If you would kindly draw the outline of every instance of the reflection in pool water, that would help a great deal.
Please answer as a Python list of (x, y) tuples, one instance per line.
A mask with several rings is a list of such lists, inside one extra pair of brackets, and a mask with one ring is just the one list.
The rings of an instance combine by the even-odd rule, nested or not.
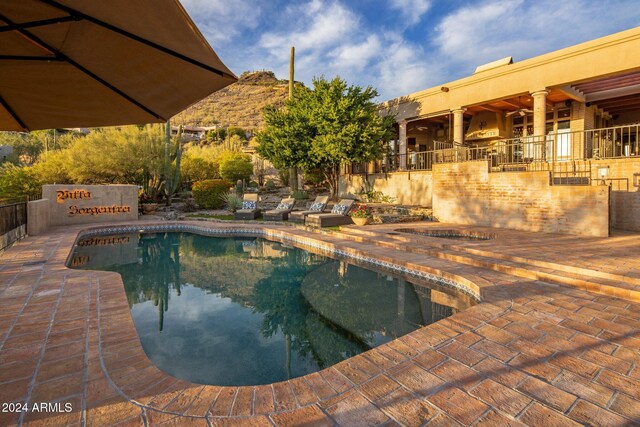
[(78, 242), (69, 264), (77, 268), (115, 271), (121, 274), (133, 318), (145, 352), (159, 368), (176, 377), (198, 383), (222, 385), (250, 385), (270, 383), (317, 371), (464, 309), (471, 302), (464, 296), (453, 296), (434, 289), (409, 283), (400, 278), (282, 244), (255, 237), (212, 237), (183, 233), (155, 233), (111, 236)]

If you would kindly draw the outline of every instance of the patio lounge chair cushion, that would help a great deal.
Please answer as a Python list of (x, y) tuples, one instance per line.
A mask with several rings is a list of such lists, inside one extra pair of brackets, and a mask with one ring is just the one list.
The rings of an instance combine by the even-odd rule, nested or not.
[(345, 215), (350, 207), (350, 205), (342, 204), (341, 203), (334, 205), (334, 206), (331, 212), (332, 214), (336, 214)]
[(309, 211), (314, 211), (321, 212), (323, 209), (325, 205), (324, 203), (320, 202), (315, 202), (310, 206)]
[(243, 201), (242, 209), (245, 210), (252, 210), (257, 208), (257, 202), (255, 201), (245, 201), (247, 200)]
[(281, 202), (277, 205), (276, 210), (291, 210), (293, 206), (293, 203), (292, 203)]

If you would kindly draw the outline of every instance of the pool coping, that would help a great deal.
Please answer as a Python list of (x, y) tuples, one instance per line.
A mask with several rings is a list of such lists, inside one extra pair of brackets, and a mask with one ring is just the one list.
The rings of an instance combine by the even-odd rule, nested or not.
[[(427, 370), (437, 369), (449, 360), (459, 369), (475, 365), (464, 361), (479, 353), (473, 344), (486, 341), (499, 346), (528, 339), (526, 333), (502, 329), (516, 323), (514, 319), (535, 313), (534, 319), (560, 323), (551, 312), (561, 306), (547, 304), (554, 298), (541, 296), (547, 291), (582, 299), (585, 293), (534, 281), (523, 283), (519, 280), (494, 283), (475, 274), (481, 269), (461, 268), (453, 262), (443, 262), (435, 267), (420, 264), (422, 258), (391, 250), (382, 251), (299, 229), (268, 224), (246, 225), (176, 221), (172, 222), (141, 222), (72, 227), (62, 236), (53, 256), (44, 263), (49, 272), (65, 276), (56, 309), (64, 293), (76, 282), (89, 279), (86, 336), (87, 360), (89, 368), (85, 374), (85, 395), (92, 392), (91, 386), (106, 388), (98, 393), (97, 410), (92, 407), (83, 410), (82, 420), (139, 422), (146, 425), (172, 421), (179, 424), (188, 421), (210, 425), (229, 419), (256, 425), (294, 425), (301, 422), (316, 421), (322, 425), (349, 424), (346, 420), (363, 418), (369, 423), (397, 422), (410, 425), (409, 414), (401, 414), (392, 406), (383, 410), (378, 402), (392, 395), (398, 399), (386, 404), (399, 405), (415, 415), (413, 419), (468, 424), (466, 414), (459, 414), (442, 399), (456, 400), (460, 393), (471, 393), (464, 384), (454, 380), (442, 384), (447, 372), (435, 376)], [(222, 228), (254, 233), (257, 228), (276, 238), (287, 236), (300, 245), (314, 245), (385, 266), (441, 276), (466, 285), (481, 297), (480, 303), (446, 319), (419, 329), (402, 337), (318, 372), (282, 382), (261, 386), (224, 387), (198, 385), (174, 378), (156, 368), (143, 351), (130, 312), (120, 275), (116, 273), (73, 270), (66, 268), (66, 261), (77, 238), (110, 228), (117, 229), (129, 227), (134, 231), (156, 227), (160, 232), (169, 227), (203, 228), (207, 231)], [(559, 416), (568, 422), (581, 400), (560, 411), (550, 403), (521, 389), (527, 382), (545, 380), (540, 374), (532, 374), (527, 363), (521, 370), (531, 376), (512, 386), (534, 400), (519, 413), (508, 415), (522, 421), (533, 413)], [(478, 417), (505, 417), (503, 410), (484, 403), (466, 408)], [(612, 319), (613, 310), (625, 306), (611, 298), (588, 295), (595, 301), (610, 302), (612, 313), (603, 312), (604, 319)], [(388, 389), (390, 378), (402, 384), (402, 389)], [(622, 336), (633, 346), (637, 345), (635, 337)], [(489, 373), (484, 373), (482, 385), (494, 377)], [(492, 354), (481, 356), (493, 360), (499, 356)], [(443, 353), (452, 358), (442, 362)], [(639, 373), (633, 367), (628, 375)], [(625, 399), (630, 394), (623, 389)]]
[[(78, 232), (74, 243), (85, 237), (116, 233), (141, 232), (192, 232), (205, 235), (240, 235), (244, 234), (259, 235), (269, 239), (282, 239), (303, 247), (307, 246), (334, 254), (348, 257), (358, 261), (393, 270), (400, 273), (412, 274), (421, 279), (434, 280), (456, 291), (464, 291), (468, 295), (481, 300), (481, 287), (468, 278), (435, 269), (426, 269), (415, 266), (411, 267), (369, 256), (365, 252), (352, 250), (341, 249), (332, 244), (317, 239), (317, 236), (307, 237), (292, 235), (289, 229), (272, 229), (268, 226), (240, 225), (233, 224), (221, 227), (220, 223), (194, 225), (181, 223), (161, 223), (114, 227), (96, 227), (86, 228)], [(125, 392), (131, 385), (126, 382), (121, 383), (111, 378), (110, 371), (122, 362), (121, 354), (118, 350), (123, 344), (117, 339), (113, 341), (103, 338), (103, 330), (119, 330), (129, 335), (132, 329), (136, 337), (126, 344), (127, 350), (126, 354), (130, 355), (133, 346), (139, 347), (131, 357), (141, 357), (140, 351), (148, 363), (137, 366), (141, 370), (160, 372), (165, 375), (156, 383), (171, 381), (189, 383), (180, 385), (188, 388), (204, 386), (173, 377), (157, 368), (144, 352), (140, 343), (126, 299), (123, 283), (119, 274), (111, 272), (108, 284), (99, 279), (97, 284), (98, 344), (101, 365), (106, 378), (121, 397), (147, 411), (154, 411), (166, 415), (182, 416), (184, 413), (171, 408), (166, 399), (148, 401), (136, 397), (136, 392)], [(334, 397), (350, 391), (357, 383), (345, 388), (345, 379), (350, 380), (349, 374), (352, 370), (352, 365), (366, 365), (367, 354), (382, 347), (393, 349), (401, 347), (412, 356), (412, 349), (421, 339), (419, 333), (410, 333), (385, 345), (380, 346), (315, 373), (329, 383), (338, 392), (326, 397)], [(102, 308), (106, 302), (105, 286), (119, 288), (117, 297), (120, 301), (115, 307), (110, 304), (109, 316), (102, 315)], [(220, 387), (219, 395), (234, 394), (236, 397), (259, 386), (227, 386), (203, 385), (207, 387)], [(309, 374), (300, 377), (271, 384), (275, 389), (286, 384), (292, 385), (310, 381), (315, 375)], [(306, 401), (302, 408), (320, 403), (323, 399)], [(401, 363), (390, 363), (386, 370), (392, 370)], [(116, 292), (108, 292), (108, 298), (112, 303)], [(193, 418), (206, 418), (206, 415), (188, 415)], [(488, 285), (483, 279), (475, 278), (483, 285)], [(423, 333), (430, 325), (417, 329)], [(248, 415), (235, 415), (241, 419)], [(437, 344), (430, 340), (429, 345)]]

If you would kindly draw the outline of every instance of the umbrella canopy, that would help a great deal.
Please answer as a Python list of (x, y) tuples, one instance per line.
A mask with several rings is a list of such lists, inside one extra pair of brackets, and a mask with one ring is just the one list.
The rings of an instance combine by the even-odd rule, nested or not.
[(236, 81), (237, 77), (223, 64), (177, 0), (0, 0), (0, 129), (17, 131), (66, 127), (89, 127), (165, 121), (191, 104)]

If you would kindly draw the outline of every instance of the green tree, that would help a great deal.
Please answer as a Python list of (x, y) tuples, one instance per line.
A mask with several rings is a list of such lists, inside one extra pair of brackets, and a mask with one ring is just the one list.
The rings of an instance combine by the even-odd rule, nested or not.
[(220, 173), (221, 177), (233, 183), (239, 180), (249, 180), (253, 172), (253, 165), (250, 156), (237, 152), (228, 151), (221, 154), (220, 159)]
[(259, 142), (256, 151), (279, 168), (288, 167), (299, 167), (305, 170), (317, 168), (321, 169), (330, 187), (332, 199), (337, 197), (340, 164), (350, 162), (363, 162), (382, 158), (384, 151), (382, 142), (392, 138), (394, 117), (390, 115), (381, 117), (373, 100), (378, 94), (376, 90), (371, 87), (348, 86), (344, 80), (337, 77), (330, 81), (323, 78), (314, 78), (313, 83), (313, 90), (302, 87), (296, 87), (292, 98), (286, 101), (284, 108), (266, 107), (263, 113), (266, 126), (264, 130), (256, 135)]
[(31, 165), (37, 161), (39, 156), (43, 152), (45, 145), (44, 137), (47, 136), (41, 131), (29, 133), (7, 132), (0, 132), (0, 145), (7, 145), (13, 147), (13, 153), (7, 157), (7, 161), (17, 165)]

